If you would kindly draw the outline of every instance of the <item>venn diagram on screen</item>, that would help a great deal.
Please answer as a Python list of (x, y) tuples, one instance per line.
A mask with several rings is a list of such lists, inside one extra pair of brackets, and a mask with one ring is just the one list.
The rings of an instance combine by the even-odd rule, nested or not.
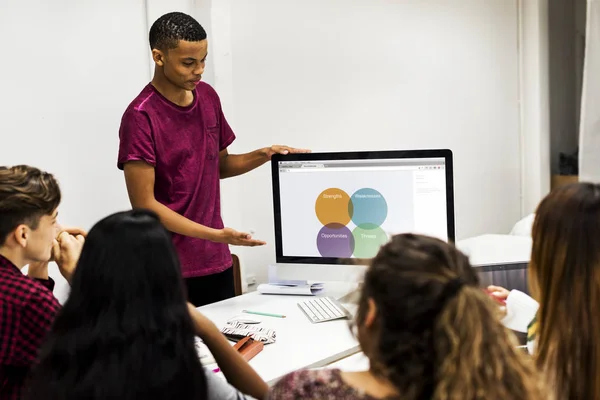
[(315, 204), (315, 212), (318, 219), (323, 226), (318, 233), (317, 242), (317, 248), (322, 257), (347, 258), (353, 257), (362, 258), (371, 258), (375, 256), (381, 246), (387, 242), (388, 238), (381, 226), (385, 222), (388, 212), (388, 206), (386, 200), (380, 192), (371, 188), (363, 188), (356, 191), (351, 195), (338, 188), (329, 188), (320, 193)]

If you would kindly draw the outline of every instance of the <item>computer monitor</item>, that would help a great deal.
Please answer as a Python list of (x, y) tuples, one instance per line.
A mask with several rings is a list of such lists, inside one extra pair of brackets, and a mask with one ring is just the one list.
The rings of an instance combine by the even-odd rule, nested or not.
[(426, 234), (448, 241), (455, 240), (453, 185), (453, 160), (451, 150), (413, 150), (407, 151), (344, 152), (277, 155), (272, 158), (272, 170), (276, 257), (277, 263), (312, 264), (346, 264), (353, 259), (369, 259), (375, 256), (380, 247), (388, 241), (391, 235), (408, 232)]

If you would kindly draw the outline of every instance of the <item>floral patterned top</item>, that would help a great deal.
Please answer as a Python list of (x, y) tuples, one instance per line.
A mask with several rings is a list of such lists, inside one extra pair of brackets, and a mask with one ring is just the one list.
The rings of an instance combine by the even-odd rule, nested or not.
[(343, 380), (339, 369), (322, 369), (320, 370), (303, 370), (294, 372), (284, 377), (271, 388), (267, 398), (270, 400), (298, 400), (302, 399), (337, 400), (378, 400), (349, 385)]

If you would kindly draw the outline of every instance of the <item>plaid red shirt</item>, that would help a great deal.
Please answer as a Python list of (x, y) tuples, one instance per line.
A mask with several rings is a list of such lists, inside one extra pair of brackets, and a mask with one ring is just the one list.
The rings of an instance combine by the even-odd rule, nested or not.
[(4, 257), (0, 256), (0, 399), (19, 399), (24, 381), (37, 356), (38, 350), (60, 306), (52, 292), (55, 283), (52, 279), (44, 280), (33, 279), (23, 274), (17, 267)]

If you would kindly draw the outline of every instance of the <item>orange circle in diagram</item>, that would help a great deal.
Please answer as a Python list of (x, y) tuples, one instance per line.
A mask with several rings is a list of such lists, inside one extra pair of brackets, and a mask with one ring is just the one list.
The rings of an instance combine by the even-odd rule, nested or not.
[(343, 226), (347, 225), (351, 221), (353, 209), (349, 194), (338, 188), (330, 188), (323, 191), (318, 197), (315, 204), (315, 209), (316, 215), (320, 222), (325, 226), (332, 224), (339, 224)]

